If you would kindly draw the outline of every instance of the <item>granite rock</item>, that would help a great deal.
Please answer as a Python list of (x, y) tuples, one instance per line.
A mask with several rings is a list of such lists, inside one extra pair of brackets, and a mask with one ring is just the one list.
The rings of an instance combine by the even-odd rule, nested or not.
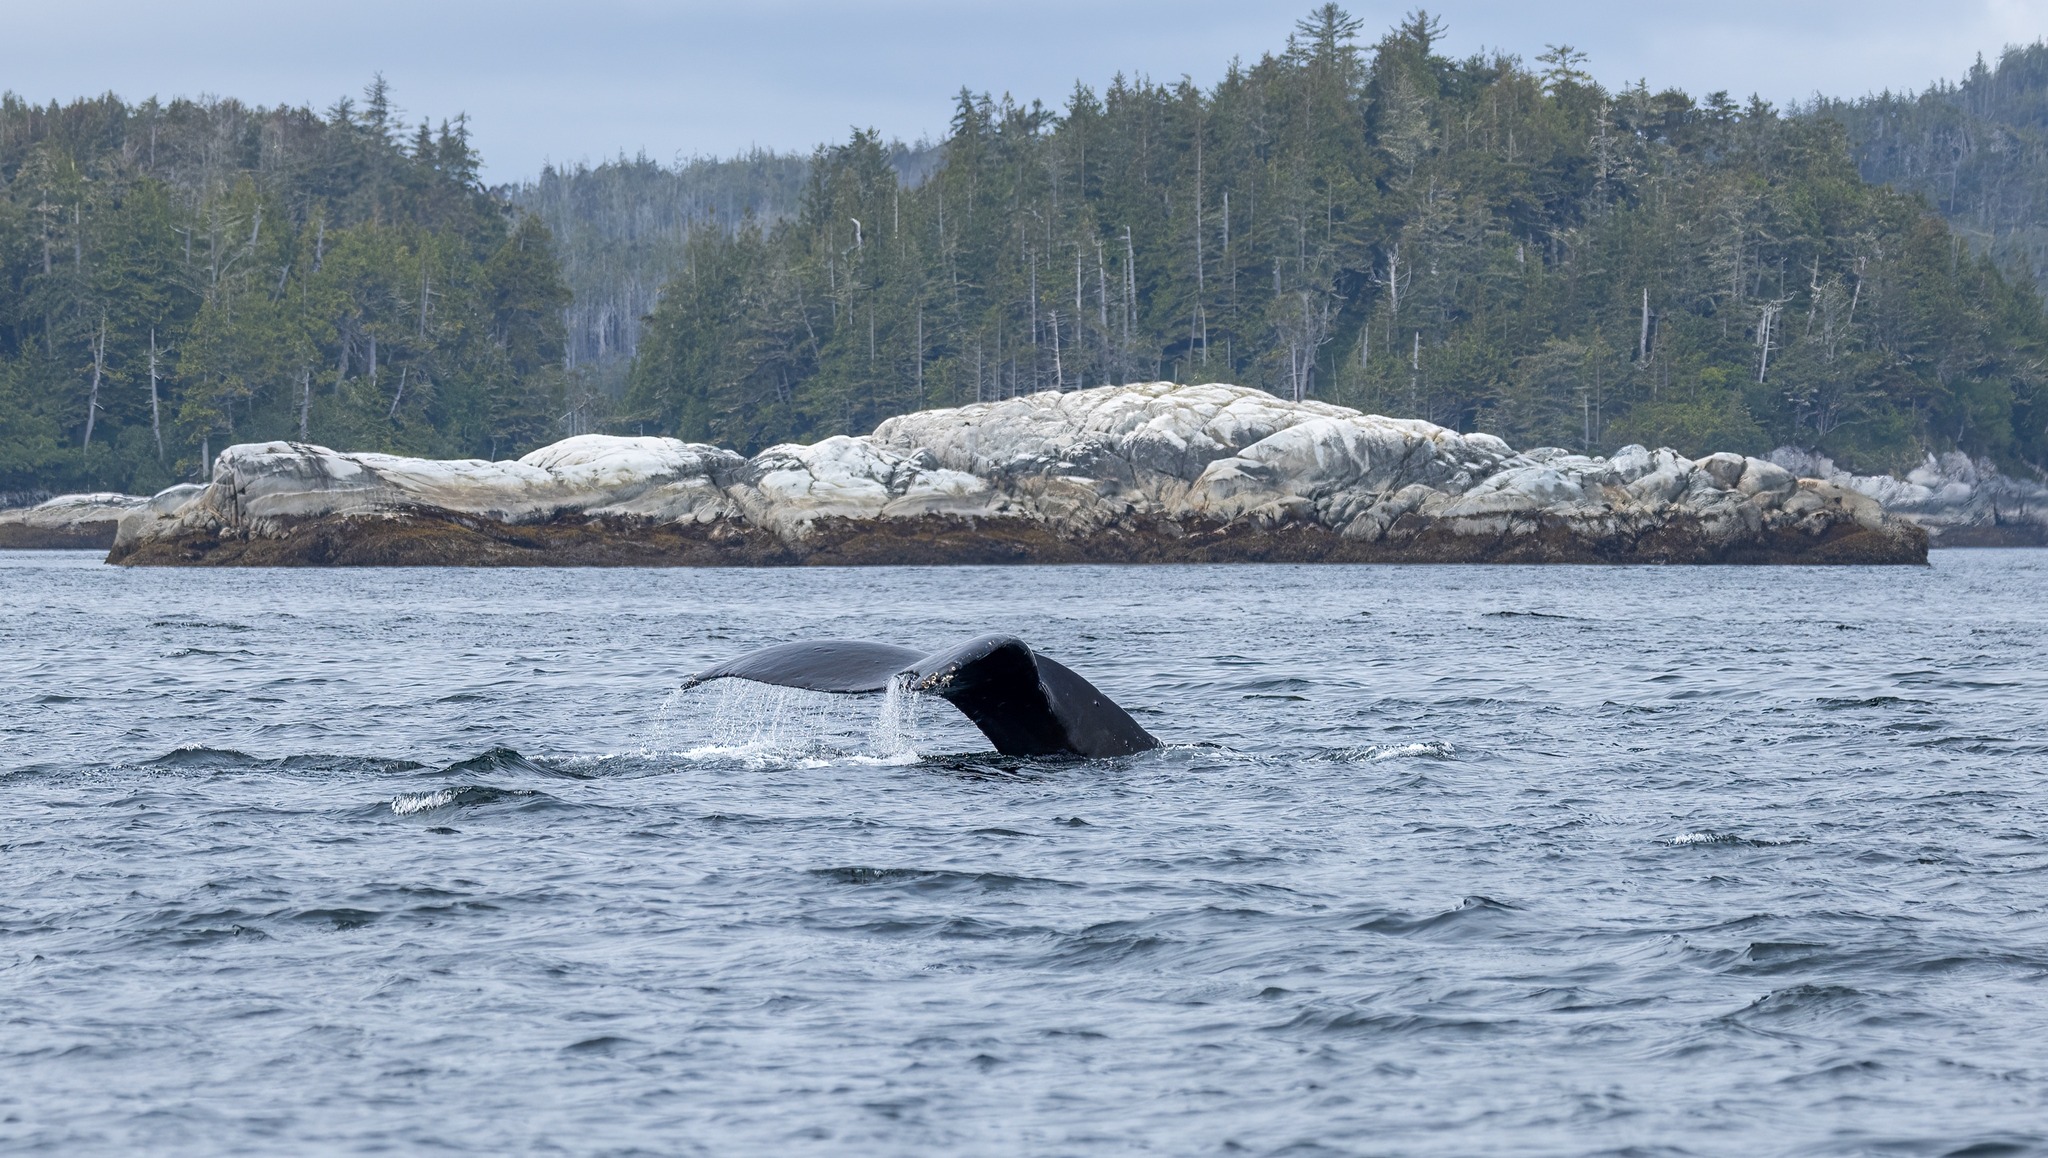
[(1924, 562), (1927, 536), (1859, 489), (1731, 453), (1690, 460), (1670, 450), (1629, 447), (1606, 459), (1546, 447), (1518, 452), (1499, 439), (1226, 385), (1181, 386), (1163, 382), (1034, 395), (889, 418), (870, 435), (773, 446), (753, 456), (670, 439), (578, 436), (510, 462), (418, 460), (290, 443), (232, 445), (218, 456), (209, 484), (164, 492), (124, 519), (110, 559), (133, 563), (573, 563), (695, 564), (1246, 561), (1629, 562)]
[(1928, 456), (1902, 478), (1885, 475), (1856, 475), (1837, 467), (1829, 457), (1787, 446), (1772, 452), (1770, 460), (1790, 473), (1808, 475), (1869, 499), (1889, 514), (1924, 528), (1935, 547), (2048, 546), (2048, 487), (2039, 482), (2005, 475), (1991, 462), (1955, 452)]
[(89, 493), (58, 496), (34, 505), (0, 511), (0, 548), (69, 548), (108, 549), (115, 541), (118, 525), (124, 516), (150, 503), (149, 497), (114, 493)]

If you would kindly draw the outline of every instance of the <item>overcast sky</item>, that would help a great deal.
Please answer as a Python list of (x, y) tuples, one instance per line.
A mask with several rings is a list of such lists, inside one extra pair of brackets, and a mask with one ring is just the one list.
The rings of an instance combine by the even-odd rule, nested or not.
[[(491, 181), (520, 180), (542, 166), (641, 151), (662, 160), (764, 147), (802, 150), (860, 124), (906, 140), (941, 135), (960, 86), (1061, 103), (1077, 79), (1099, 87), (1118, 71), (1213, 83), (1232, 57), (1278, 49), (1310, 0), (872, 0), (863, 4), (822, 0), (365, 0), (319, 5), (250, 0), (0, 0), (0, 88), (41, 102), (112, 90), (125, 98), (232, 95), (251, 102), (329, 105), (382, 71), (400, 107), (415, 119), (469, 112)], [(1444, 19), (1452, 53), (1499, 48), (1531, 59), (1555, 42), (1578, 46), (1601, 81), (1759, 94), (1776, 102), (1906, 88), (1961, 74), (1976, 55), (2048, 35), (2048, 0), (1733, 0), (1669, 5), (1659, 0), (1447, 0), (1429, 7)], [(1372, 40), (1415, 3), (1351, 2)]]

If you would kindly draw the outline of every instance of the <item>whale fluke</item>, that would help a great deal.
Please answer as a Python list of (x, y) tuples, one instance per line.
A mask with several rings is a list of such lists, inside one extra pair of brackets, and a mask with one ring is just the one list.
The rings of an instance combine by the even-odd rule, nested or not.
[(739, 678), (763, 683), (841, 695), (885, 691), (896, 675), (914, 666), (927, 654), (916, 649), (862, 641), (827, 640), (781, 644), (758, 649), (693, 675), (683, 685), (689, 687), (721, 678)]
[(901, 676), (908, 690), (941, 696), (963, 712), (1003, 754), (1024, 756), (1071, 755), (1102, 757), (1127, 755), (1157, 747), (1159, 742), (1112, 700), (1075, 672), (1010, 636), (990, 634), (934, 653), (873, 642), (832, 640), (775, 645), (751, 652), (693, 675), (683, 685), (689, 687), (722, 678), (736, 678), (827, 693), (852, 694), (884, 691)]

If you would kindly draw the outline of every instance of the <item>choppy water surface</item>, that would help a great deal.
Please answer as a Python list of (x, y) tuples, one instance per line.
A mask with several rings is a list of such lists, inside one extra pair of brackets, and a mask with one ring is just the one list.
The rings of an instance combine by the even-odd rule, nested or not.
[[(78, 553), (0, 555), (0, 1144), (22, 1152), (352, 1152), (1248, 1154), (2022, 1154), (2048, 1147), (2048, 553), (1943, 552), (1929, 569), (1107, 568), (724, 571), (121, 571)], [(920, 711), (728, 684), (676, 694), (682, 674), (751, 647), (813, 634), (926, 644), (1011, 630), (1095, 680), (1173, 746), (1111, 763), (1000, 759), (942, 703)]]

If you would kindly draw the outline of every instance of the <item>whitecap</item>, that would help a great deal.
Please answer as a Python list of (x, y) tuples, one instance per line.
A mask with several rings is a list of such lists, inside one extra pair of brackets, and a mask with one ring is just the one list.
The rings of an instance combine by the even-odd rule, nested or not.
[(402, 794), (392, 799), (389, 806), (394, 814), (402, 816), (415, 814), (441, 808), (453, 803), (457, 797), (457, 789), (445, 788), (433, 792), (413, 794)]
[(1409, 757), (1420, 757), (1436, 759), (1448, 759), (1455, 755), (1455, 748), (1449, 743), (1437, 741), (1375, 747), (1367, 750), (1365, 759), (1372, 761)]
[(1771, 847), (1793, 842), (1782, 840), (1748, 837), (1736, 833), (1703, 830), (1683, 833), (1669, 839), (1667, 843), (1674, 846), (1725, 845), (1742, 845), (1756, 847)]

